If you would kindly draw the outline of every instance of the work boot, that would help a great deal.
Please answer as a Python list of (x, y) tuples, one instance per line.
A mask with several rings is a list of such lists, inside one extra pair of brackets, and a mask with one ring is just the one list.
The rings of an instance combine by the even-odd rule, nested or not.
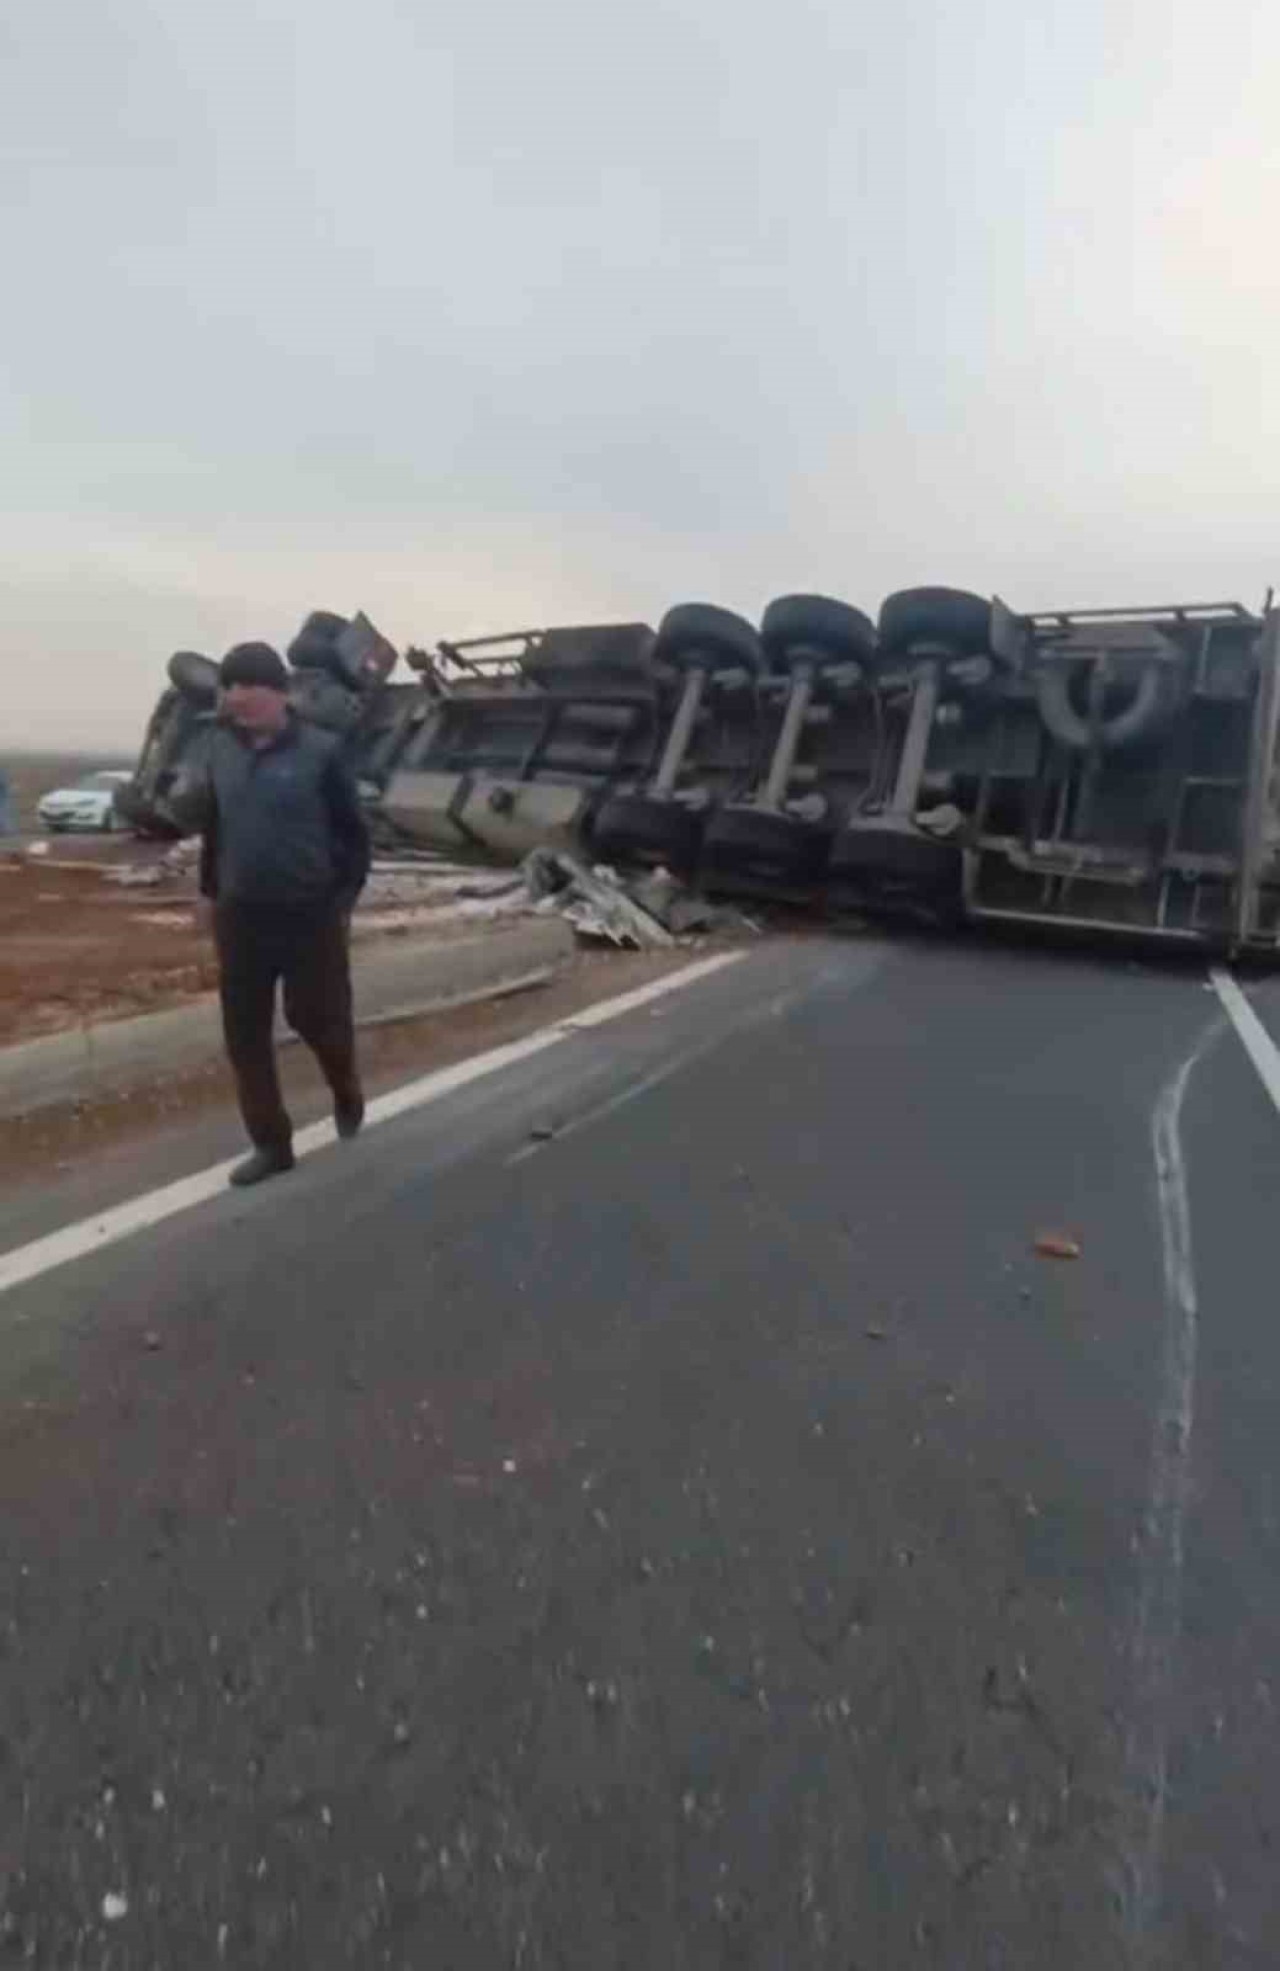
[(364, 1095), (358, 1091), (352, 1097), (335, 1100), (334, 1117), (337, 1135), (342, 1140), (350, 1140), (357, 1136), (363, 1124), (365, 1113)]
[(251, 1187), (269, 1178), (292, 1170), (296, 1164), (291, 1146), (259, 1148), (231, 1169), (228, 1182), (237, 1189)]

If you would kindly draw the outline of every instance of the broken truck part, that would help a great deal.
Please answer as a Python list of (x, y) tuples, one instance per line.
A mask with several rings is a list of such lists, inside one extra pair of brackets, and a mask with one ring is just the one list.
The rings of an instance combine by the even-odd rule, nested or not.
[[(1017, 614), (1000, 601), (938, 587), (889, 596), (875, 620), (833, 597), (790, 595), (770, 604), (759, 627), (712, 605), (680, 604), (659, 623), (558, 627), (407, 652), (411, 682), (394, 681), (395, 651), (366, 618), (313, 613), (289, 649), (296, 712), (339, 732), (383, 837), (458, 856), (517, 863), (538, 847), (625, 866), (671, 868), (712, 894), (748, 895), (891, 918), (1056, 925), (1271, 953), (1280, 931), (1280, 840), (1276, 780), (1280, 616), (1233, 603)], [(189, 651), (174, 656), (120, 812), (143, 832), (177, 833), (165, 793), (216, 717), (216, 667)]]

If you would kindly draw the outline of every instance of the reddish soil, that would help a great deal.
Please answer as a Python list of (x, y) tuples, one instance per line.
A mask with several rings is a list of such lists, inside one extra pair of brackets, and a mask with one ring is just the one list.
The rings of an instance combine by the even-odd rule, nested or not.
[[(217, 986), (212, 941), (197, 921), (195, 869), (165, 870), (157, 883), (127, 886), (112, 880), (112, 870), (152, 868), (166, 857), (164, 844), (88, 836), (52, 840), (43, 853), (0, 853), (0, 1046), (79, 1026), (128, 1017), (178, 1005)], [(411, 878), (375, 875), (354, 925), (360, 941), (425, 932), (444, 938), (472, 937), (491, 928), (497, 935), (512, 919), (493, 920), (460, 912), (445, 889), (419, 888)]]
[(92, 1021), (130, 1016), (178, 1003), (213, 988), (216, 982), (211, 944), (196, 924), (189, 887), (177, 883), (150, 889), (126, 889), (108, 881), (100, 865), (65, 866), (56, 849), (51, 861), (0, 860), (0, 1046)]

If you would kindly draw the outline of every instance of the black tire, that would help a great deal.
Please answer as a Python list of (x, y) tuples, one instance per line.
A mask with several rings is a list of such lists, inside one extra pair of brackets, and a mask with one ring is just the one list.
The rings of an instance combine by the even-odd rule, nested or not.
[(766, 668), (763, 648), (755, 628), (743, 617), (713, 605), (696, 603), (674, 606), (661, 620), (654, 646), (654, 660), (682, 670), (708, 665), (714, 669), (745, 669), (754, 675)]
[(912, 589), (891, 594), (882, 605), (879, 618), (879, 644), (887, 654), (902, 655), (919, 643), (939, 644), (955, 654), (974, 655), (990, 651), (991, 627), (991, 602), (967, 592), (937, 587)]
[(342, 671), (342, 665), (335, 648), (337, 640), (349, 626), (349, 619), (330, 611), (314, 611), (307, 617), (299, 631), (287, 647), (286, 655), (289, 662), (296, 669), (326, 671), (339, 676)]
[(345, 680), (345, 667), (338, 651), (333, 645), (303, 644), (290, 645), (287, 655), (292, 669), (300, 673), (321, 674), (338, 681)]
[(191, 651), (177, 651), (168, 660), (167, 674), (172, 684), (189, 700), (202, 705), (213, 704), (216, 700), (220, 679), (219, 665), (207, 656)]
[(1097, 748), (1110, 754), (1150, 742), (1162, 735), (1184, 707), (1187, 681), (1184, 665), (1151, 658), (1144, 662), (1134, 660), (1117, 676), (1113, 701), (1095, 728), (1088, 715), (1073, 702), (1073, 686), (1080, 680), (1078, 667), (1060, 663), (1042, 669), (1036, 683), (1037, 706), (1043, 723), (1055, 741), (1069, 751), (1085, 753)]
[(358, 694), (351, 690), (342, 672), (333, 673), (326, 669), (303, 669), (291, 682), (289, 697), (294, 710), (302, 721), (333, 732), (344, 734), (351, 732), (359, 723), (363, 713), (363, 703)]
[(704, 815), (680, 803), (641, 794), (617, 794), (605, 801), (598, 813), (591, 832), (594, 850), (603, 860), (651, 867), (664, 866), (676, 873), (686, 873), (696, 866), (704, 827)]
[(814, 595), (797, 594), (777, 598), (766, 607), (761, 625), (761, 640), (766, 653), (775, 668), (790, 669), (801, 652), (807, 661), (829, 666), (854, 662), (865, 665), (874, 661), (878, 640), (875, 626), (862, 611), (835, 599)]
[(831, 842), (831, 828), (787, 814), (744, 805), (722, 807), (709, 822), (703, 840), (700, 876), (708, 890), (754, 894), (774, 892), (786, 894), (811, 887), (822, 879)]

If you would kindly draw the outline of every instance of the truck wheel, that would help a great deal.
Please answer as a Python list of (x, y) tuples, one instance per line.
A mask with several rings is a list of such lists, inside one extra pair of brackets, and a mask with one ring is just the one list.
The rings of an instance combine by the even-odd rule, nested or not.
[(592, 831), (594, 849), (604, 860), (636, 863), (649, 867), (663, 865), (675, 872), (688, 872), (696, 864), (703, 828), (703, 816), (680, 803), (641, 794), (617, 794), (605, 801), (598, 813)]
[(862, 611), (835, 599), (817, 595), (796, 594), (777, 598), (767, 606), (761, 624), (761, 640), (766, 654), (777, 669), (789, 670), (801, 650), (808, 661), (816, 660), (828, 666), (854, 662), (866, 665), (875, 658), (878, 640), (875, 626)]
[(207, 656), (191, 651), (177, 651), (170, 657), (166, 671), (171, 682), (187, 699), (203, 705), (215, 702), (219, 687), (220, 677), (219, 666)]
[(314, 611), (307, 617), (299, 631), (287, 647), (286, 655), (289, 662), (295, 669), (328, 671), (336, 675), (341, 675), (341, 662), (335, 650), (336, 641), (349, 626), (349, 620), (335, 612)]
[(917, 643), (940, 645), (959, 655), (989, 652), (991, 629), (991, 604), (985, 599), (971, 593), (938, 587), (927, 587), (896, 592), (882, 603), (879, 620), (879, 642), (885, 653), (904, 655)]
[(765, 669), (764, 654), (759, 636), (751, 624), (733, 612), (712, 605), (696, 603), (674, 606), (661, 620), (654, 646), (654, 660), (677, 669), (691, 669), (709, 665), (712, 669), (745, 669), (754, 675)]
[(1057, 664), (1043, 668), (1036, 683), (1037, 705), (1042, 721), (1053, 738), (1068, 751), (1087, 752), (1096, 747), (1105, 752), (1120, 751), (1158, 738), (1174, 720), (1185, 702), (1186, 674), (1183, 664), (1155, 659), (1123, 661), (1108, 688), (1102, 717), (1095, 728), (1081, 697), (1087, 698), (1087, 689), (1078, 666)]
[(302, 721), (336, 733), (344, 734), (354, 730), (362, 715), (362, 700), (348, 685), (343, 674), (334, 675), (326, 669), (305, 669), (292, 681), (289, 696), (292, 707)]

